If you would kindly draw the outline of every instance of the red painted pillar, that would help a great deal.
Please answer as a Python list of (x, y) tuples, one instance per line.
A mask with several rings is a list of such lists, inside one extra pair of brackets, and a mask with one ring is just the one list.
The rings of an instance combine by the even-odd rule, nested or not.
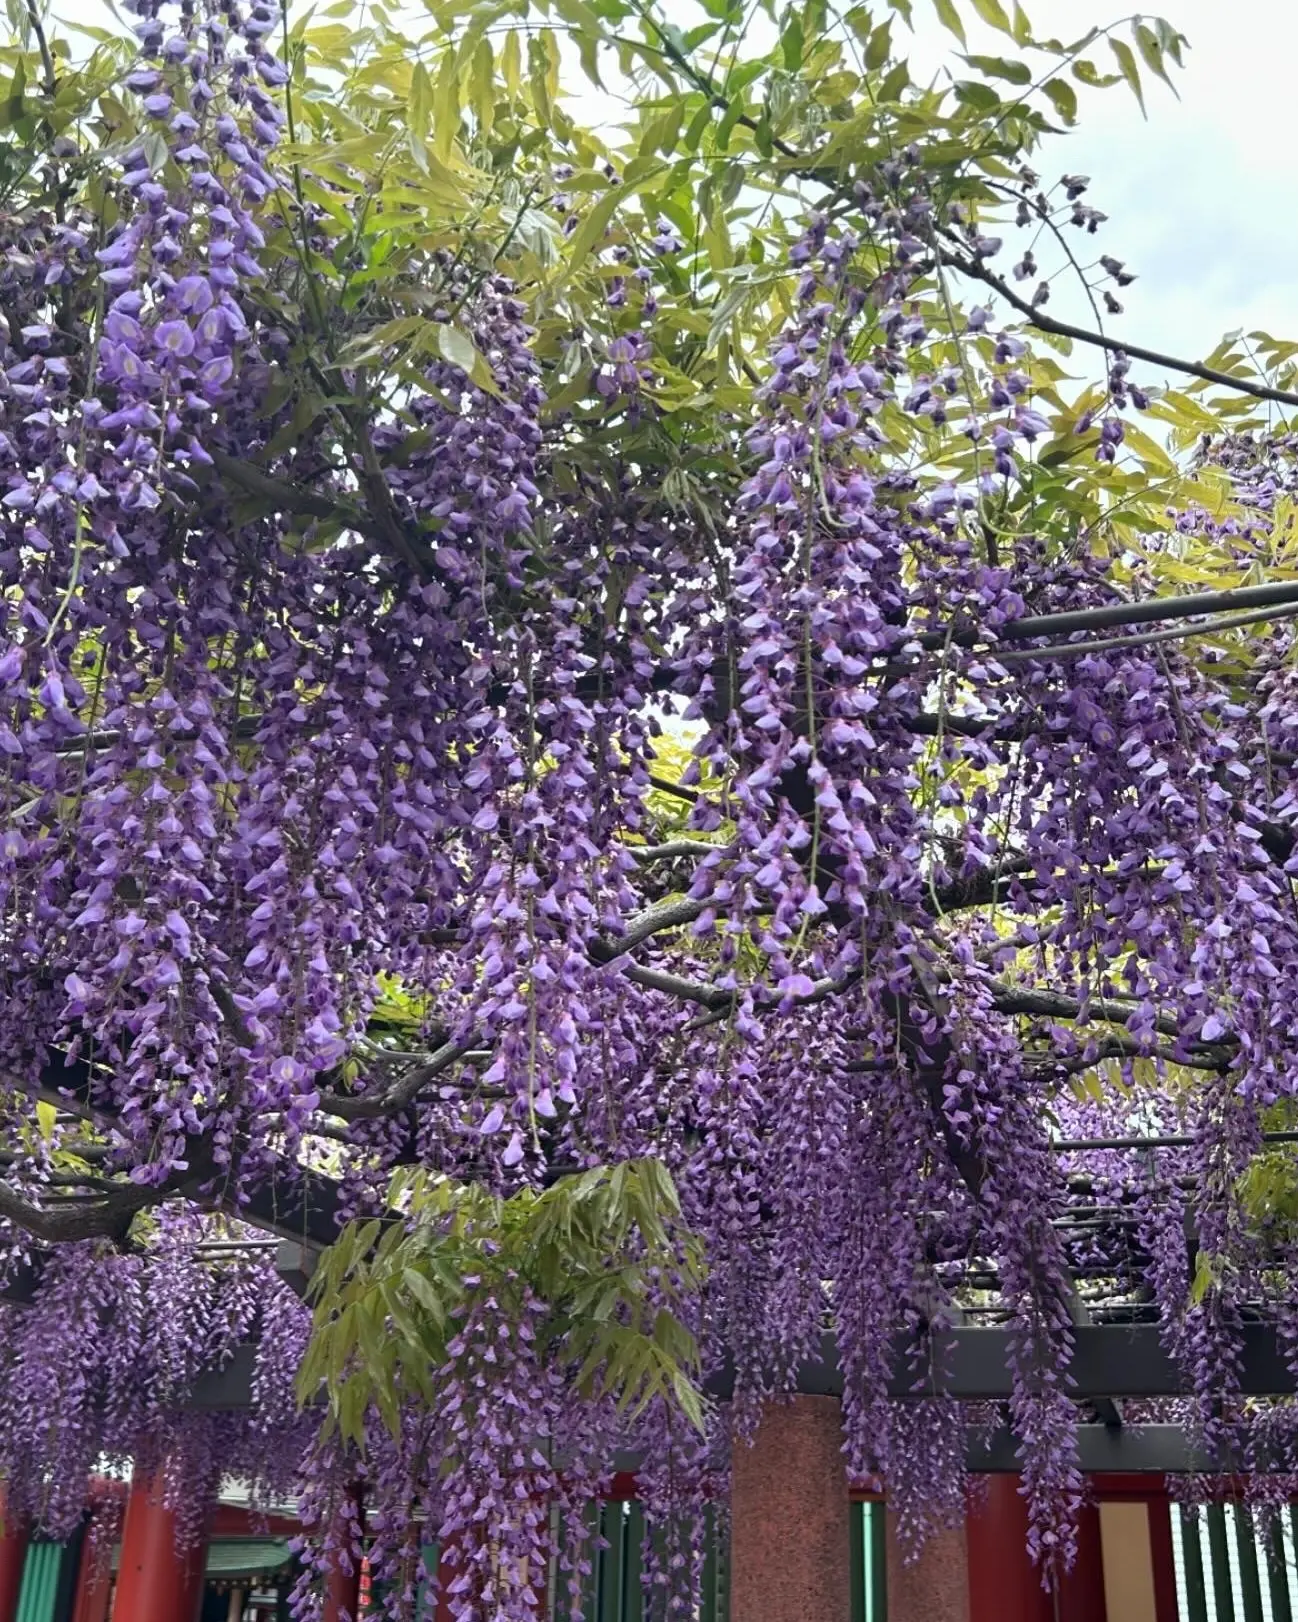
[(842, 1452), (840, 1408), (836, 1397), (800, 1396), (765, 1408), (751, 1448), (738, 1440), (732, 1457), (731, 1542), (731, 1622), (835, 1622), (850, 1615), (850, 1537), (849, 1500)]
[(84, 1536), (71, 1622), (107, 1622), (112, 1586), (111, 1558), (113, 1541), (92, 1521)]
[(1027, 1504), (1019, 1492), (1020, 1479), (1017, 1475), (996, 1474), (988, 1476), (972, 1497), (966, 1525), (970, 1622), (1054, 1622), (1054, 1606), (1027, 1551)]
[(458, 1575), (458, 1568), (449, 1562), (449, 1545), (440, 1549), (437, 1572), (437, 1595), (435, 1615), (432, 1622), (453, 1622), (450, 1587)]
[(967, 1540), (971, 1622), (1107, 1622), (1099, 1512), (1094, 1504), (1085, 1505), (1080, 1513), (1077, 1558), (1071, 1570), (1058, 1576), (1054, 1594), (1044, 1588), (1041, 1570), (1033, 1564), (1027, 1549), (1028, 1517), (1018, 1475), (986, 1476), (984, 1489), (973, 1498), (967, 1520)]
[(30, 1537), (30, 1526), (25, 1517), (10, 1514), (2, 1493), (0, 1493), (0, 1622), (15, 1622), (23, 1575)]
[(325, 1600), (322, 1622), (356, 1622), (359, 1612), (362, 1559), (351, 1554), (352, 1543), (363, 1529), (363, 1507), (359, 1488), (353, 1488), (339, 1511), (333, 1531), (340, 1544), (331, 1557), (326, 1575)]
[[(1099, 1507), (1092, 1502), (1083, 1506), (1079, 1516), (1077, 1557), (1073, 1568), (1060, 1579), (1058, 1591), (1058, 1622), (1107, 1622), (1107, 1615)], [(1174, 1610), (1167, 1622), (1178, 1622)]]
[(161, 1485), (138, 1471), (129, 1495), (123, 1528), (118, 1578), (111, 1611), (113, 1622), (187, 1622), (194, 1622), (201, 1603), (206, 1557), (206, 1539), (190, 1549), (177, 1548), (175, 1515), (162, 1502)]
[(1177, 1597), (1172, 1527), (1169, 1498), (1165, 1495), (1152, 1497), (1147, 1503), (1156, 1614), (1156, 1622), (1177, 1622), (1179, 1613)]

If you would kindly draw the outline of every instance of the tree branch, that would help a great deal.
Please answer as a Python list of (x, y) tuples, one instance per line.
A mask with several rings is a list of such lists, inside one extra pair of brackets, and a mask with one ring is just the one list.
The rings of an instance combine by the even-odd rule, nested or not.
[(979, 262), (947, 250), (941, 253), (942, 262), (951, 268), (990, 287), (1039, 331), (1066, 338), (1113, 353), (1119, 351), (1127, 356), (1264, 400), (1298, 407), (1298, 394), (1246, 379), (1062, 321), (1049, 316), (1018, 293), (1000, 277)]
[(98, 1194), (83, 1204), (48, 1208), (21, 1195), (8, 1183), (0, 1179), (0, 1216), (45, 1242), (53, 1244), (103, 1237), (121, 1242), (135, 1216), (144, 1209), (160, 1203), (176, 1191), (172, 1188), (125, 1184), (117, 1191)]

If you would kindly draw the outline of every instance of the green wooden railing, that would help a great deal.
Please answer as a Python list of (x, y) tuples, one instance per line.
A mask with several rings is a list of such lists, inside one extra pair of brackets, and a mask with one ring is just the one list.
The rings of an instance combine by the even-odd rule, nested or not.
[(1196, 1518), (1173, 1505), (1174, 1551), (1181, 1622), (1294, 1622), (1298, 1604), (1298, 1568), (1294, 1562), (1298, 1544), (1298, 1524), (1293, 1506), (1282, 1508), (1265, 1528), (1254, 1525), (1249, 1516), (1232, 1505), (1208, 1505)]

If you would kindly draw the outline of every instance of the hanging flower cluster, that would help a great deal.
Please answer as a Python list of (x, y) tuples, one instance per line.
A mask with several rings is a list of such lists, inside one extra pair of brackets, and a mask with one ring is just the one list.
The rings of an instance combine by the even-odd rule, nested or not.
[[(604, 245), (570, 168), (550, 166), (536, 217), (597, 262), (601, 301), (568, 331), (563, 294), (516, 278), (508, 259), (418, 242), (390, 302), (339, 177), (302, 180), (279, 11), (267, 0), (135, 0), (134, 135), (98, 153), (96, 200), (0, 218), (0, 1034), (5, 1046), (5, 1263), (45, 1269), (33, 1305), (2, 1308), (0, 1474), (54, 1535), (74, 1524), (96, 1459), (133, 1457), (164, 1475), (194, 1528), (225, 1470), (298, 1495), (309, 1531), (295, 1614), (315, 1615), (325, 1568), (368, 1547), (393, 1622), (414, 1606), (423, 1540), (440, 1539), (455, 1617), (534, 1618), (551, 1573), (574, 1618), (594, 1549), (582, 1511), (631, 1447), (656, 1540), (643, 1574), (653, 1616), (689, 1616), (703, 1580), (698, 1524), (725, 1496), (727, 1457), (832, 1335), (842, 1376), (846, 1467), (885, 1484), (911, 1542), (960, 1513), (969, 1415), (946, 1399), (897, 1394), (938, 1358), (943, 1330), (993, 1311), (1007, 1332), (1015, 1432), (1035, 1551), (1048, 1575), (1069, 1562), (1082, 1487), (1067, 1363), (1091, 1307), (1153, 1316), (1184, 1372), (1196, 1434), (1275, 1482), (1292, 1451), (1284, 1418), (1239, 1398), (1241, 1324), (1258, 1309), (1292, 1329), (1295, 1211), (1249, 1194), (1294, 1098), (1298, 698), (1288, 631), (1196, 655), (1122, 616), (1196, 540), (1246, 570), (1278, 544), (1295, 481), (1292, 442), (1229, 437), (1203, 460), (1231, 514), (1188, 505), (1137, 558), (1046, 513), (1041, 480), (1082, 445), (1102, 476), (1123, 457), (1124, 415), (1151, 403), (1117, 350), (1090, 405), (1061, 429), (1024, 336), (952, 300), (956, 276), (988, 282), (999, 247), (921, 143), (860, 168), (788, 244), (783, 323), (690, 462), (661, 398), (679, 369), (657, 317), (691, 285), (679, 221), (655, 214), (642, 246)], [(535, 1291), (511, 1314), (486, 1292), (461, 1309), (432, 1401), (369, 1416), (364, 1458), (297, 1408), (310, 1316), (255, 1252), (219, 1251), (208, 1208), (329, 1240), (335, 1218), (389, 1218), (393, 1172), (409, 1164), (505, 1195), (646, 1155), (665, 1164), (708, 1261), (680, 1309), (717, 1402), (697, 1435), (661, 1397), (630, 1420), (557, 1359)], [(187, 1394), (247, 1341), (258, 1347), (252, 1406), (238, 1416), (194, 1413)], [(1011, 190), (1024, 224), (1056, 217), (1032, 177)], [(1120, 1145), (1134, 1121), (1176, 1140), (1153, 1157)], [(1101, 223), (1069, 177), (1064, 207), (1080, 231)]]
[[(45, 1262), (39, 1287), (31, 1304), (6, 1304), (0, 1312), (0, 1375), (4, 1396), (0, 1459), (10, 1512), (28, 1517), (54, 1540), (70, 1537), (81, 1523), (94, 1474), (105, 1467), (134, 1467), (159, 1479), (183, 1537), (199, 1536), (223, 1478), (243, 1476), (268, 1503), (296, 1491), (301, 1457), (316, 1427), (297, 1407), (295, 1384), (310, 1313), (281, 1280), (264, 1246), (245, 1237), (217, 1237), (209, 1220), (183, 1206), (165, 1208), (152, 1238), (135, 1254), (120, 1254), (91, 1241), (57, 1248)], [(235, 1411), (202, 1400), (203, 1381), (214, 1380), (249, 1343), (255, 1345), (254, 1406)]]

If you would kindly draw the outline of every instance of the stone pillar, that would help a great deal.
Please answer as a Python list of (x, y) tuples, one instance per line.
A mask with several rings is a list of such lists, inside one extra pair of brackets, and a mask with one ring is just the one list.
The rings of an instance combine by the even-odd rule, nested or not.
[(849, 1500), (843, 1459), (839, 1401), (833, 1397), (799, 1396), (767, 1406), (751, 1448), (740, 1442), (734, 1449), (731, 1512), (731, 1622), (841, 1622), (850, 1616), (850, 1551)]
[(112, 1606), (112, 1622), (142, 1622), (146, 1618), (167, 1618), (179, 1622), (194, 1622), (201, 1604), (206, 1560), (206, 1539), (189, 1549), (177, 1548), (175, 1514), (164, 1505), (161, 1484), (137, 1469), (132, 1484), (123, 1525), (119, 1573)]
[(887, 1514), (887, 1622), (970, 1622), (970, 1598), (966, 1530), (964, 1526), (930, 1536), (913, 1560), (906, 1563), (896, 1532), (895, 1515)]
[(30, 1537), (30, 1527), (25, 1517), (10, 1513), (0, 1490), (0, 1622), (15, 1622)]

